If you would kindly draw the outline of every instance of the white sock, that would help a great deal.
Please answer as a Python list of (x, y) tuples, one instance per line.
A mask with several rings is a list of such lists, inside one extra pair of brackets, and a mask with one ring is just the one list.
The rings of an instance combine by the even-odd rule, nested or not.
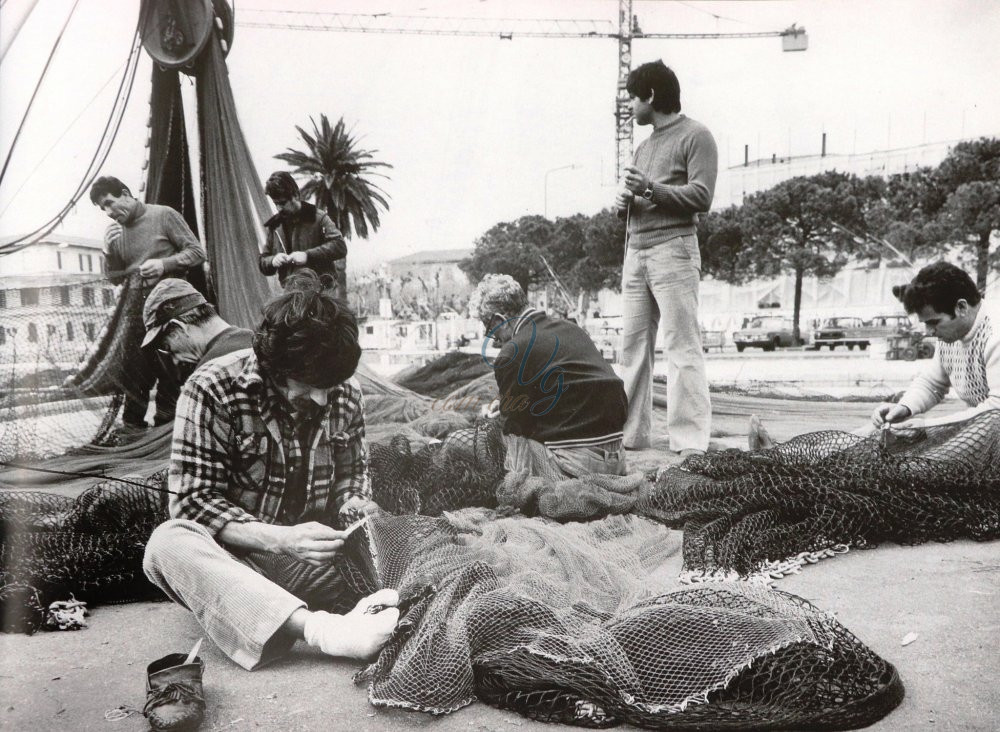
[[(380, 591), (362, 599), (352, 611), (345, 615), (338, 615), (323, 611), (313, 611), (307, 619), (304, 628), (305, 640), (312, 646), (319, 648), (327, 655), (357, 659), (365, 659), (371, 657), (388, 641), (399, 619), (399, 610), (394, 606), (398, 604), (398, 592), (390, 589)], [(368, 608), (379, 605), (387, 607), (383, 611), (372, 614), (367, 613)]]

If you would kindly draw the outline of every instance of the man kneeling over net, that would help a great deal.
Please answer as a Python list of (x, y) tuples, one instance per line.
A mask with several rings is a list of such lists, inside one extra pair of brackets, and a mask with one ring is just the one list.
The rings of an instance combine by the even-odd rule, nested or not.
[(529, 306), (522, 287), (510, 275), (486, 275), (470, 297), (469, 312), (484, 324), (488, 336), (502, 347), (493, 365), (501, 399), (490, 405), (489, 416), (502, 419), (506, 457), (505, 468), (510, 471), (527, 470), (533, 475), (575, 478), (590, 474), (625, 475), (626, 469), (622, 440), (627, 404), (623, 383), (605, 361), (587, 333), (570, 321), (549, 318), (545, 313)]
[(492, 365), (500, 397), (484, 408), (476, 428), (459, 430), (447, 436), (440, 448), (426, 449), (412, 457), (404, 444), (383, 447), (373, 457), (373, 474), (389, 491), (379, 503), (393, 512), (400, 506), (426, 513), (472, 505), (492, 507), (499, 502), (531, 515), (540, 514), (563, 520), (582, 519), (629, 511), (636, 501), (643, 478), (640, 474), (627, 475), (622, 440), (627, 405), (623, 384), (598, 351), (587, 333), (572, 322), (554, 319), (528, 305), (524, 290), (511, 276), (490, 274), (483, 278), (470, 298), (470, 313), (484, 323), (488, 336), (502, 346)]
[[(807, 562), (845, 547), (866, 548), (888, 541), (906, 544), (967, 538), (989, 540), (1000, 536), (1000, 313), (978, 293), (970, 276), (952, 264), (940, 262), (922, 268), (910, 284), (893, 290), (910, 314), (916, 314), (939, 341), (934, 357), (896, 404), (883, 403), (873, 411), (872, 424), (851, 433), (819, 432), (802, 435), (780, 445), (752, 438), (767, 434), (752, 423), (751, 447), (765, 447), (748, 453), (726, 452), (691, 458), (679, 469), (666, 470), (637, 511), (685, 529), (685, 566), (693, 577), (764, 572), (779, 575), (797, 564), (786, 560), (807, 553)], [(968, 408), (932, 418), (921, 415), (942, 400), (951, 387)]]

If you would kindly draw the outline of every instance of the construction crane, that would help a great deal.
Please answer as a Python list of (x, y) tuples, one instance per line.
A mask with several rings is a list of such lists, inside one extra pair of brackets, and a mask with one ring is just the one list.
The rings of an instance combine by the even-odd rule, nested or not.
[(633, 149), (633, 125), (626, 83), (631, 70), (632, 42), (637, 39), (696, 39), (781, 38), (784, 52), (805, 51), (809, 47), (806, 30), (795, 25), (780, 31), (721, 33), (649, 33), (641, 31), (637, 18), (632, 12), (633, 0), (618, 0), (618, 23), (597, 19), (519, 19), (396, 15), (388, 13), (372, 14), (353, 14), (284, 10), (241, 9), (236, 24), (246, 27), (317, 31), (426, 35), (480, 36), (511, 40), (515, 37), (616, 39), (618, 43), (618, 75), (614, 113), (615, 125), (617, 177), (621, 179), (625, 167), (631, 162)]

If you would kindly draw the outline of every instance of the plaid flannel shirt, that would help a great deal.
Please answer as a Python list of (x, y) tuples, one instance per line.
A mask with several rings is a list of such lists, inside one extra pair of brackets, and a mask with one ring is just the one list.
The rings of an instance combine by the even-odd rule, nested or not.
[[(262, 522), (289, 525), (315, 520), (331, 526), (344, 525), (351, 516), (340, 514), (349, 498), (370, 499), (362, 391), (353, 377), (331, 391), (329, 403), (312, 435), (307, 451), (299, 441), (295, 425), (283, 401), (261, 376), (255, 354), (244, 350), (224, 356), (199, 369), (186, 383), (177, 404), (168, 481), (171, 517), (196, 521), (216, 534), (229, 522)], [(304, 470), (304, 480), (288, 482), (291, 473)], [(304, 485), (304, 495), (294, 495), (294, 484)]]

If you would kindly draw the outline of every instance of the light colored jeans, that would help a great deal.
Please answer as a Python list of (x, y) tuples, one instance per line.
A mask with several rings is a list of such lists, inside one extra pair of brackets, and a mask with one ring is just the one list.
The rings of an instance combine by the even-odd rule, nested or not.
[(309, 604), (315, 609), (340, 609), (357, 598), (346, 588), (342, 574), (336, 565), (317, 568), (286, 556), (256, 552), (240, 558), (226, 550), (203, 525), (188, 520), (174, 519), (161, 524), (147, 542), (143, 565), (146, 576), (175, 602), (189, 609), (208, 635), (224, 653), (245, 669), (252, 670), (287, 653), (296, 642), (292, 636), (279, 631), (294, 611)]
[(627, 473), (622, 439), (614, 439), (592, 447), (548, 447), (544, 444), (521, 436), (508, 434), (503, 436), (506, 452), (504, 468), (508, 471), (528, 470), (531, 476), (560, 480), (598, 474), (621, 476)]
[(711, 410), (698, 315), (698, 295), (701, 262), (696, 236), (682, 234), (647, 249), (628, 249), (623, 268), (623, 379), (628, 400), (628, 416), (624, 429), (624, 445), (628, 448), (644, 448), (650, 445), (653, 375), (657, 330), (662, 326), (664, 354), (667, 360), (667, 429), (671, 450), (707, 449), (710, 435)]

